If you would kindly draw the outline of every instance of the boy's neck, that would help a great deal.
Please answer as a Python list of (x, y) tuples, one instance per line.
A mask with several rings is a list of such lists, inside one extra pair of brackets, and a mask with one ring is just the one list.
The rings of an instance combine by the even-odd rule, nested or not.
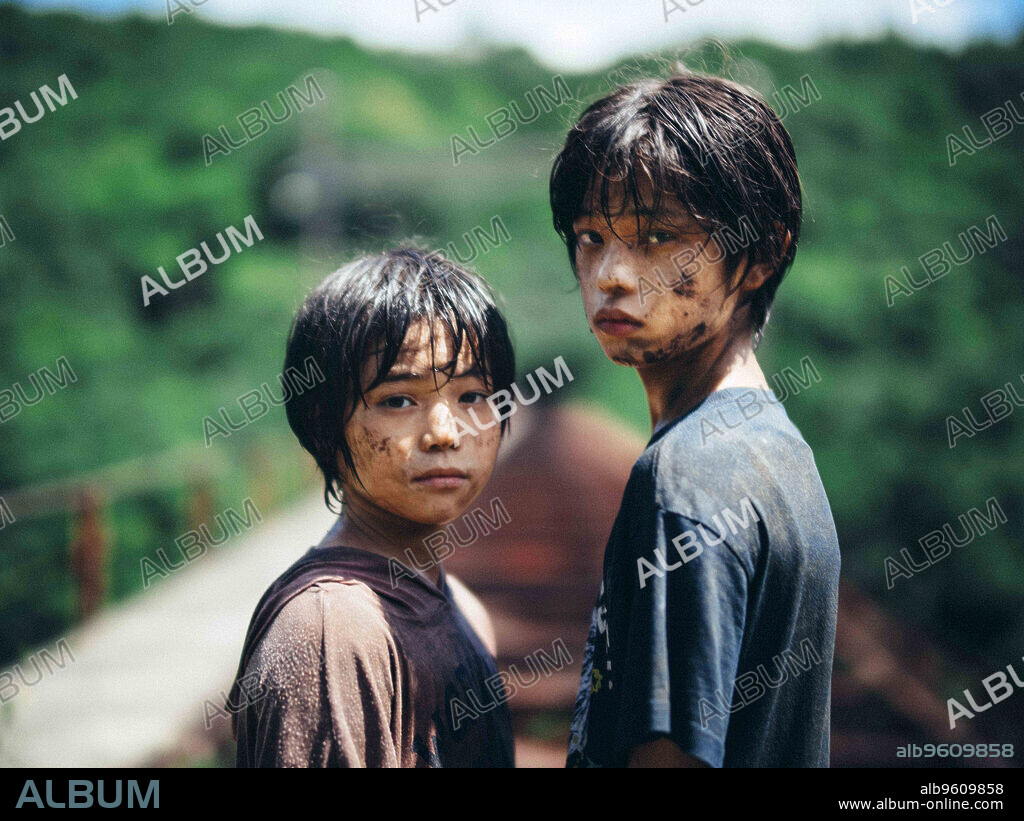
[(419, 572), (435, 585), (439, 584), (440, 566), (430, 553), (424, 540), (441, 529), (440, 525), (414, 523), (380, 510), (365, 509), (359, 501), (353, 500), (345, 504), (345, 509), (335, 524), (319, 543), (318, 547), (342, 546), (355, 548), (396, 560), (413, 572)]
[(754, 354), (751, 334), (742, 334), (719, 344), (712, 342), (687, 356), (637, 369), (647, 395), (652, 428), (654, 432), (689, 412), (715, 391), (732, 387), (769, 388), (768, 384)]

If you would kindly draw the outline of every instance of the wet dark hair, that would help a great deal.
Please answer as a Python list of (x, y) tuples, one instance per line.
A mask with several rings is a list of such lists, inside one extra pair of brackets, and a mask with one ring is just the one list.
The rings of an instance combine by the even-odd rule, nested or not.
[[(311, 356), (322, 373), (322, 380), (306, 391), (292, 393), (285, 405), (290, 427), (304, 448), (313, 456), (325, 480), (324, 502), (332, 509), (332, 499), (341, 504), (341, 475), (337, 458), (340, 453), (352, 476), (359, 480), (344, 430), (359, 401), (365, 403), (365, 393), (381, 383), (397, 360), (409, 328), (422, 319), (429, 323), (431, 355), (435, 351), (435, 323), (439, 323), (451, 342), (452, 360), (437, 369), (452, 378), (465, 341), (490, 393), (509, 388), (514, 378), (514, 352), (504, 319), (486, 282), (474, 273), (436, 253), (405, 247), (355, 260), (328, 276), (304, 301), (292, 323), (284, 364), (285, 377), (296, 369), (309, 373), (305, 364)], [(361, 376), (369, 357), (376, 357), (376, 374), (365, 388)], [(507, 418), (501, 422), (502, 435), (509, 429)]]
[[(550, 176), (550, 200), (555, 228), (566, 244), (574, 274), (576, 239), (572, 226), (589, 194), (611, 227), (610, 187), (620, 182), (638, 210), (658, 212), (662, 196), (675, 196), (707, 232), (726, 237), (725, 266), (731, 278), (746, 252), (749, 265), (767, 263), (774, 272), (750, 298), (753, 331), (758, 341), (778, 287), (795, 255), (800, 231), (802, 201), (796, 159), (791, 139), (775, 112), (750, 89), (728, 80), (683, 71), (665, 79), (644, 79), (621, 86), (589, 106), (571, 129)], [(654, 202), (642, 202), (637, 186), (647, 180), (652, 184)], [(752, 234), (756, 240), (734, 244), (730, 239)]]

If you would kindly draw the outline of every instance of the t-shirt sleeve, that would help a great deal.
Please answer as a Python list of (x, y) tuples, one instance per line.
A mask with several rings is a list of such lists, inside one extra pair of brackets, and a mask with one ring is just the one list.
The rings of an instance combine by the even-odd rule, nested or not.
[(716, 768), (723, 765), (726, 735), (745, 623), (748, 575), (741, 561), (715, 527), (656, 507), (637, 544), (637, 575), (625, 583), (634, 584), (627, 634), (620, 721), (617, 730), (618, 741), (626, 756), (633, 747), (666, 735), (685, 752)]
[(394, 648), (385, 623), (356, 586), (328, 584), (309, 588), (286, 604), (267, 630), (242, 680), (243, 704), (238, 717), (238, 766), (255, 767), (399, 767), (401, 753), (395, 746), (392, 728), (392, 706), (395, 701)]

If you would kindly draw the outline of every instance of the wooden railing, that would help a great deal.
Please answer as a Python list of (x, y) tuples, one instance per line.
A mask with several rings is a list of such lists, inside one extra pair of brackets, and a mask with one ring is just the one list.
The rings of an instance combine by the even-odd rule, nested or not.
[[(231, 463), (215, 449), (189, 447), (126, 461), (84, 474), (23, 488), (0, 491), (17, 522), (6, 527), (17, 527), (26, 521), (63, 514), (71, 516), (68, 550), (69, 570), (75, 586), (78, 617), (83, 620), (102, 607), (109, 588), (108, 563), (111, 548), (115, 541), (106, 513), (111, 504), (148, 491), (188, 487), (187, 526), (193, 529), (213, 519), (213, 483), (228, 471)], [(250, 493), (258, 507), (274, 504), (273, 493), (267, 478), (273, 463), (257, 444), (249, 450)]]

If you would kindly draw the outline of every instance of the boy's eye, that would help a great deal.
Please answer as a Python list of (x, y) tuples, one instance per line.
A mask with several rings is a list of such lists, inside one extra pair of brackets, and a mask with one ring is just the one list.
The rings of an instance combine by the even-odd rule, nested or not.
[(487, 395), (479, 391), (470, 391), (463, 394), (460, 398), (460, 402), (468, 404), (478, 404), (487, 400)]
[(647, 243), (650, 245), (663, 245), (674, 240), (676, 235), (666, 231), (652, 231), (647, 234)]
[(603, 240), (598, 232), (590, 230), (585, 230), (577, 233), (576, 237), (577, 245), (582, 246), (599, 245), (603, 243)]
[(412, 401), (409, 397), (402, 395), (396, 395), (388, 397), (380, 402), (381, 406), (393, 409), (402, 409), (413, 405)]

